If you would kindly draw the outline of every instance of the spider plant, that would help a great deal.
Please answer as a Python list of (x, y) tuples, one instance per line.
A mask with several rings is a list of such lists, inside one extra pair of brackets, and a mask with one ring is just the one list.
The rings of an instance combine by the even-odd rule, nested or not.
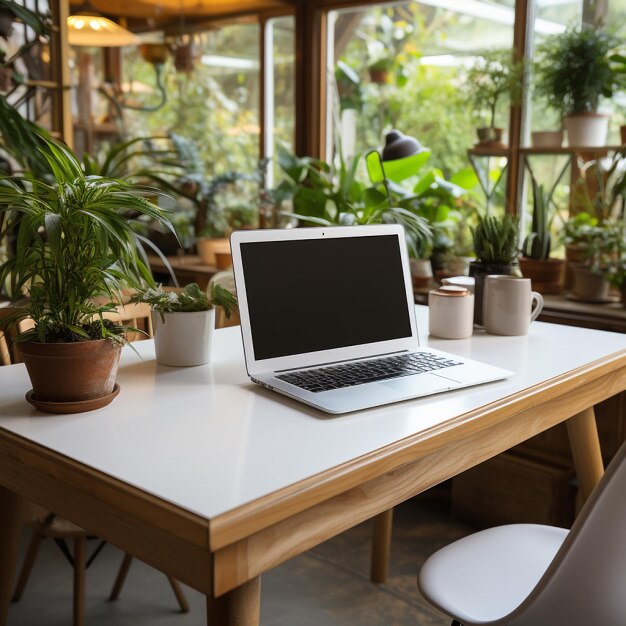
[(13, 300), (28, 295), (28, 301), (18, 312), (19, 318), (30, 317), (34, 323), (33, 328), (21, 334), (20, 340), (44, 343), (59, 342), (77, 342), (106, 338), (119, 339), (123, 330), (105, 321), (102, 314), (115, 307), (112, 303), (123, 287), (137, 287), (146, 283), (153, 284), (152, 276), (142, 257), (140, 238), (133, 230), (132, 223), (138, 216), (147, 216), (173, 230), (171, 223), (166, 213), (136, 193), (141, 189), (123, 180), (85, 174), (81, 164), (67, 147), (37, 134), (37, 144), (52, 173), (50, 182), (29, 174), (0, 178), (0, 216), (7, 216), (7, 230), (19, 216), (15, 255), (0, 266), (0, 284), (7, 284)]

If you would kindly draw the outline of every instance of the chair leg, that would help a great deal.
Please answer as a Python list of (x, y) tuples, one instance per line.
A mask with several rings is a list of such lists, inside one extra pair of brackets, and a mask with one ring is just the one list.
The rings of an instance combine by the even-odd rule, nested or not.
[(73, 604), (73, 626), (84, 626), (85, 592), (85, 549), (86, 541), (85, 537), (77, 537), (74, 541), (74, 581)]
[(40, 547), (44, 537), (36, 532), (33, 533), (23, 565), (19, 575), (12, 599), (12, 602), (17, 602), (21, 599), (23, 592), (28, 580), (38, 553)]
[(185, 613), (189, 612), (190, 608), (185, 595), (179, 582), (176, 580), (168, 576), (168, 580), (170, 584), (178, 602), (180, 609), (181, 613)]
[(108, 600), (112, 601), (117, 600), (120, 594), (133, 559), (131, 555), (125, 552), (124, 558), (120, 567), (110, 595)]

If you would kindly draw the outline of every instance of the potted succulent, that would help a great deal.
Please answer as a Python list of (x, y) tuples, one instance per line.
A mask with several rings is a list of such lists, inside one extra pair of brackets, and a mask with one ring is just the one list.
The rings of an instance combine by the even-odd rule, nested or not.
[(551, 222), (549, 206), (550, 202), (550, 195), (532, 176), (533, 200), (533, 207), (531, 231), (524, 241), (522, 247), (522, 256), (519, 261), (522, 275), (531, 279), (533, 288), (543, 294), (556, 294), (560, 293), (564, 277), (565, 261), (561, 259), (550, 258), (551, 244), (551, 237), (550, 230)]
[(591, 25), (584, 25), (569, 29), (560, 34), (551, 36), (544, 45), (539, 48), (536, 68), (537, 78), (536, 91), (545, 98), (550, 106), (561, 113), (568, 135), (569, 146), (605, 146), (609, 117), (597, 112), (602, 97), (611, 97), (617, 77), (609, 59), (610, 53), (618, 41), (615, 36)]
[[(15, 255), (0, 266), (0, 284), (10, 285), (11, 296), (17, 300), (27, 293), (28, 300), (9, 321), (13, 323), (30, 317), (33, 327), (18, 336), (18, 346), (33, 385), (29, 399), (47, 410), (69, 412), (86, 410), (109, 403), (116, 394), (115, 377), (125, 329), (104, 319), (104, 313), (115, 308), (112, 303), (122, 286), (136, 286), (152, 278), (138, 251), (138, 238), (132, 227), (132, 220), (141, 215), (147, 215), (163, 224), (170, 224), (164, 211), (137, 194), (137, 188), (122, 180), (86, 175), (73, 153), (64, 145), (38, 136), (39, 145), (53, 175), (50, 181), (28, 175), (0, 178), (0, 217), (5, 218), (7, 230), (18, 217)], [(95, 304), (97, 297), (110, 301), (104, 304)]]
[(481, 56), (469, 71), (466, 83), (467, 97), (475, 112), (482, 116), (487, 115), (489, 125), (478, 128), (477, 132), (479, 140), (478, 145), (497, 147), (502, 146), (503, 129), (495, 127), (495, 121), (498, 104), (507, 97), (513, 105), (517, 103), (521, 96), (524, 68), (523, 61), (513, 59), (511, 51), (495, 51), (489, 55)]
[(157, 362), (163, 365), (183, 367), (201, 365), (209, 362), (212, 336), (215, 325), (215, 306), (222, 306), (228, 320), (237, 307), (237, 301), (234, 295), (215, 283), (211, 289), (211, 300), (195, 283), (191, 283), (178, 292), (151, 287), (140, 290), (132, 296), (131, 302), (143, 302), (152, 305), (152, 317), (155, 339), (155, 350)]
[(473, 244), (476, 260), (470, 263), (469, 273), (475, 280), (475, 301), (474, 320), (476, 324), (482, 325), (483, 315), (482, 301), (485, 277), (490, 274), (507, 275), (519, 275), (519, 266), (517, 262), (518, 250), (518, 220), (506, 213), (501, 219), (493, 216), (479, 217), (477, 226), (472, 229)]

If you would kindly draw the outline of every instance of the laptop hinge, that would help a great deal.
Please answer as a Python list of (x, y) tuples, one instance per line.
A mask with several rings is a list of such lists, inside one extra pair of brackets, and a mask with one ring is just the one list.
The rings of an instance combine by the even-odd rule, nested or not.
[(373, 355), (366, 357), (359, 357), (351, 359), (320, 363), (315, 365), (297, 367), (279, 370), (275, 370), (275, 373), (281, 373), (299, 370), (317, 369), (317, 368), (348, 363), (357, 362), (380, 358), (409, 352), (409, 350), (403, 350)]

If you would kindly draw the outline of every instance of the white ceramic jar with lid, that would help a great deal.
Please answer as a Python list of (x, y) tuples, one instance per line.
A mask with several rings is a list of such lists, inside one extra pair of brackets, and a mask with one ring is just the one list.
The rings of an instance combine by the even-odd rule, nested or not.
[(474, 294), (465, 287), (453, 285), (445, 285), (429, 292), (429, 333), (433, 336), (448, 339), (463, 339), (471, 336), (473, 331)]

